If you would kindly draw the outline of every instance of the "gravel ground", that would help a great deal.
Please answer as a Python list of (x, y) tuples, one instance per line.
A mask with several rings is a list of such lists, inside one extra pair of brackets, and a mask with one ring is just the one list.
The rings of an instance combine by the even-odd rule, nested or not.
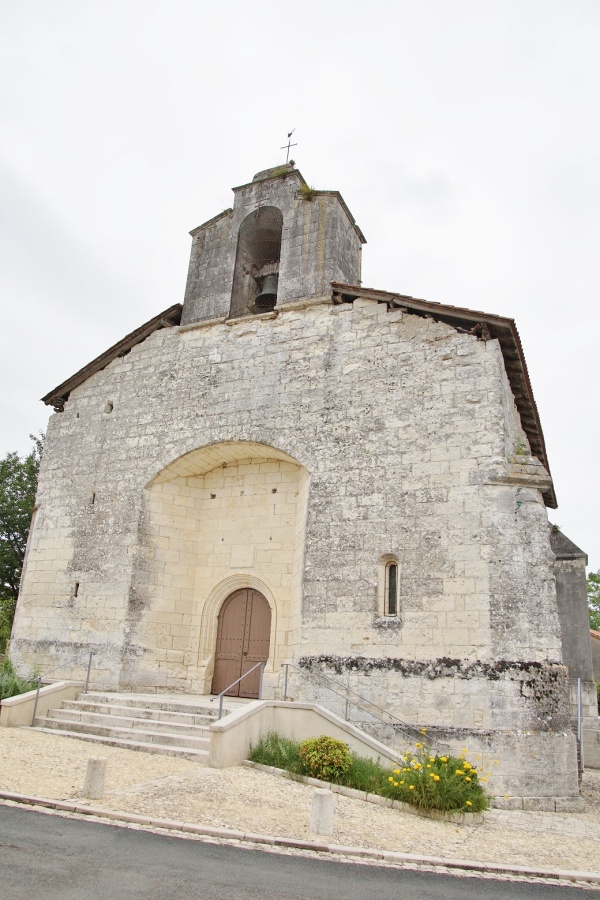
[[(197, 824), (238, 829), (278, 836), (311, 840), (308, 824), (313, 787), (243, 767), (215, 770), (192, 761), (110, 747), (21, 728), (0, 728), (0, 790), (53, 799), (72, 800), (107, 809), (162, 817)], [(334, 794), (334, 833), (327, 842), (455, 859), (600, 872), (600, 770), (587, 770), (582, 789), (586, 809), (580, 813), (560, 813), (489, 810), (482, 825), (460, 826), (419, 817)], [(87, 801), (81, 794), (88, 759), (93, 756), (107, 759), (106, 792), (102, 800)]]

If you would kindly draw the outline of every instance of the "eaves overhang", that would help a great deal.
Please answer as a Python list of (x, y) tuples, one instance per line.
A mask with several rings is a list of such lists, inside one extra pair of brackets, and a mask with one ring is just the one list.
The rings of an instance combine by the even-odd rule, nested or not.
[(51, 406), (58, 412), (62, 412), (71, 391), (80, 385), (92, 375), (108, 366), (114, 359), (124, 356), (137, 344), (141, 343), (154, 332), (163, 328), (179, 325), (183, 308), (181, 304), (175, 304), (150, 320), (137, 329), (126, 336), (43, 397), (41, 401)]
[[(340, 283), (332, 282), (334, 302), (351, 302), (358, 297), (369, 298), (386, 304), (390, 307), (406, 309), (409, 313), (432, 318), (462, 330), (470, 331), (480, 325), (486, 336), (498, 340), (504, 360), (507, 375), (524, 430), (527, 436), (533, 455), (538, 458), (550, 475), (550, 469), (539, 415), (535, 401), (519, 333), (513, 319), (469, 309), (414, 298), (410, 296)], [(542, 493), (547, 506), (554, 509), (558, 506), (553, 486)]]

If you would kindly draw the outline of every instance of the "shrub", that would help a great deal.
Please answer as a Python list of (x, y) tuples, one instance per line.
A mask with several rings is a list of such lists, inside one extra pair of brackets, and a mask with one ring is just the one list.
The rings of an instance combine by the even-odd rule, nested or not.
[(342, 779), (351, 767), (351, 756), (348, 746), (342, 741), (324, 735), (317, 738), (305, 740), (300, 746), (299, 754), (309, 774), (318, 779), (325, 781), (334, 781), (338, 783), (343, 783)]
[(9, 698), (36, 688), (37, 682), (36, 678), (28, 679), (24, 679), (18, 676), (14, 670), (14, 668), (8, 657), (4, 657), (0, 664), (0, 700)]
[[(445, 811), (479, 812), (488, 808), (488, 798), (480, 782), (480, 776), (476, 768), (466, 760), (466, 749), (458, 757), (433, 754), (421, 742), (414, 745), (418, 753), (406, 752), (401, 758), (401, 765), (393, 770), (392, 775), (388, 775), (388, 788), (385, 795), (423, 809)], [(483, 775), (483, 781), (487, 782), (487, 777)]]

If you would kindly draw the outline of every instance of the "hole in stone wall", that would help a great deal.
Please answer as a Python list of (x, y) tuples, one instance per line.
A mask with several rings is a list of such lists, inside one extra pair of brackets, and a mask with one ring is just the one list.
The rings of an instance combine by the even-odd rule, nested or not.
[(216, 494), (215, 493), (211, 493), (210, 496), (211, 499), (215, 499), (216, 498)]
[(272, 488), (271, 491), (273, 494), (277, 493), (277, 488)]
[(91, 505), (94, 505), (96, 500), (96, 493), (94, 492), (91, 497)]
[(114, 408), (114, 405), (112, 401), (107, 401), (104, 408), (104, 412), (108, 414), (112, 412)]
[(79, 582), (75, 582), (73, 594), (74, 597), (77, 597), (78, 595), (79, 588), (80, 584)]

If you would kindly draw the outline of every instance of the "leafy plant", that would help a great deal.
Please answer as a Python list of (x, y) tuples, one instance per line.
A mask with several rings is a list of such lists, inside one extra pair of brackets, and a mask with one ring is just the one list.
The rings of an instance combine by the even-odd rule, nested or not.
[(516, 444), (516, 455), (520, 456), (523, 455), (528, 455), (528, 450), (523, 442), (519, 437)]
[(317, 191), (312, 187), (305, 183), (303, 183), (300, 187), (298, 191), (301, 199), (308, 201), (312, 201), (316, 195)]
[(587, 589), (588, 605), (590, 628), (595, 630), (600, 631), (600, 569), (596, 572), (590, 572), (587, 577)]
[(33, 447), (30, 453), (24, 458), (20, 458), (17, 453), (8, 453), (0, 462), (0, 654), (4, 649), (10, 636), (19, 587), (21, 574), (32, 513), (34, 507), (40, 458), (44, 439), (31, 436)]
[(389, 791), (387, 795), (420, 808), (429, 810), (479, 812), (488, 808), (488, 798), (479, 780), (487, 781), (487, 776), (480, 776), (476, 768), (466, 760), (466, 749), (459, 757), (433, 754), (420, 742), (414, 746), (418, 753), (406, 752), (401, 758), (402, 765), (394, 769), (391, 776), (388, 776)]
[(8, 657), (4, 657), (0, 664), (0, 701), (37, 688), (37, 678), (27, 679), (23, 679), (17, 675), (11, 662)]
[(338, 784), (351, 767), (351, 755), (348, 747), (343, 741), (323, 735), (317, 738), (305, 740), (300, 746), (299, 754), (304, 766), (313, 777), (326, 781), (335, 780)]
[(297, 774), (304, 774), (304, 766), (300, 754), (300, 746), (299, 742), (288, 739), (276, 733), (269, 733), (261, 739), (256, 746), (251, 746), (249, 756), (252, 761), (265, 765), (273, 766)]

